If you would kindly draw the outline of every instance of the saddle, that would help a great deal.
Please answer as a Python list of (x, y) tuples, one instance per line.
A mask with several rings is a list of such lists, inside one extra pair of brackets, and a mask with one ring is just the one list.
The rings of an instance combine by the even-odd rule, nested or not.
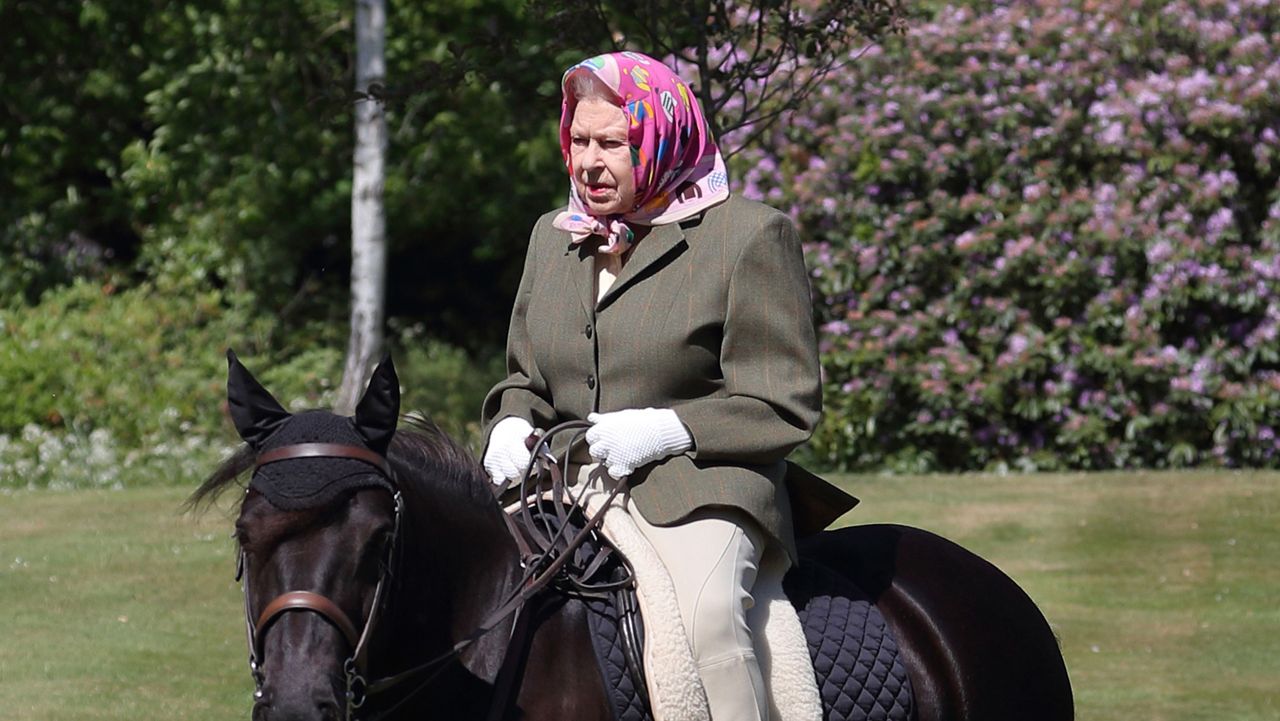
[[(614, 718), (623, 721), (710, 721), (706, 700), (685, 633), (669, 576), (630, 518), (614, 500), (622, 485), (607, 493), (588, 489), (570, 494), (562, 483), (569, 467), (568, 454), (559, 462), (550, 454), (548, 440), (561, 426), (530, 442), (535, 460), (519, 487), (518, 501), (507, 506), (509, 520), (531, 565), (552, 554), (565, 555), (553, 586), (562, 594), (584, 604), (601, 677), (612, 700)], [(800, 564), (788, 572), (782, 583), (790, 604), (778, 600), (765, 630), (773, 660), (762, 668), (779, 721), (849, 721), (871, 719), (910, 721), (915, 717), (911, 683), (891, 630), (870, 597), (846, 576), (802, 554)], [(551, 483), (529, 483), (540, 471)]]
[[(803, 640), (775, 638), (776, 629), (767, 630), (773, 646), (802, 643), (812, 666), (812, 681), (792, 675), (786, 678), (786, 664), (779, 662), (767, 679), (782, 721), (816, 718), (816, 710), (806, 710), (802, 695), (794, 687), (816, 680), (823, 721), (862, 721), (869, 719), (908, 721), (914, 717), (911, 683), (890, 628), (870, 597), (852, 581), (820, 563), (802, 558), (801, 564), (788, 572), (783, 585), (800, 624)], [(645, 627), (636, 580), (652, 574), (653, 569), (635, 566), (653, 561), (630, 560), (619, 547), (634, 547), (635, 539), (610, 538), (618, 523), (605, 522), (574, 550), (565, 575), (552, 585), (561, 593), (584, 604), (600, 675), (608, 690), (616, 721), (660, 721), (709, 719), (700, 685), (691, 690), (687, 685), (694, 661), (662, 653), (661, 668), (645, 670)], [(603, 512), (604, 494), (595, 493), (597, 497), (583, 506), (567, 505), (545, 496), (533, 500), (523, 509), (542, 532), (572, 536), (586, 526), (590, 513)], [(677, 613), (673, 618), (653, 618), (654, 633), (672, 635), (674, 626), (682, 629)], [(668, 649), (675, 647), (669, 638), (660, 641)]]

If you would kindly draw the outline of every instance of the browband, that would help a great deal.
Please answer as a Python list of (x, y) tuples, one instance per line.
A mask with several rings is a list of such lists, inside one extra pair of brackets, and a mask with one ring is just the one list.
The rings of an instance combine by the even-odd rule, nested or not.
[(352, 445), (328, 443), (303, 443), (283, 446), (258, 455), (255, 465), (255, 469), (277, 461), (311, 458), (346, 458), (362, 461), (373, 465), (380, 470), (385, 477), (392, 478), (391, 468), (385, 457), (368, 449)]

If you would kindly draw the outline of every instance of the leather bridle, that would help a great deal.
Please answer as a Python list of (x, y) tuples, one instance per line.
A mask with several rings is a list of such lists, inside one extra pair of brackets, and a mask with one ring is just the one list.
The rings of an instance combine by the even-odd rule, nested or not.
[[(395, 490), (395, 522), (390, 543), (390, 556), (376, 587), (369, 617), (358, 635), (355, 625), (336, 603), (313, 591), (287, 591), (269, 602), (255, 621), (249, 606), (250, 595), (243, 550), (239, 556), (236, 579), (242, 582), (249, 649), (249, 663), (255, 686), (255, 699), (262, 699), (265, 677), (260, 666), (266, 632), (281, 615), (297, 610), (316, 613), (340, 631), (353, 651), (345, 661), (347, 721), (353, 721), (369, 697), (376, 696), (415, 679), (422, 679), (396, 705), (377, 714), (376, 720), (391, 714), (433, 680), (467, 648), (509, 618), (514, 617), (510, 645), (523, 645), (528, 631), (528, 615), (521, 612), (527, 602), (544, 589), (564, 570), (574, 551), (595, 532), (605, 514), (593, 515), (573, 537), (564, 539), (567, 524), (545, 538), (535, 531), (528, 540), (508, 513), (501, 514), (520, 552), (523, 575), (513, 591), (472, 631), (445, 652), (420, 665), (372, 682), (366, 680), (368, 641), (384, 602), (384, 589), (398, 556), (404, 503), (392, 469), (384, 456), (362, 447), (327, 443), (305, 443), (280, 447), (259, 455), (254, 470), (269, 463), (300, 458), (346, 458), (364, 461), (376, 467)], [(569, 464), (569, 451), (559, 463), (550, 451), (551, 439), (563, 431), (574, 434), (571, 446), (591, 424), (583, 421), (569, 421), (550, 429), (538, 439), (530, 438), (532, 460), (521, 481), (521, 497), (526, 497), (536, 476), (547, 472), (557, 496), (565, 492), (563, 483)], [(512, 692), (519, 664), (516, 654), (506, 653), (497, 680), (498, 691), (488, 717), (498, 719), (507, 694)], [(607, 506), (626, 485), (619, 481), (614, 485), (605, 502)], [(582, 506), (582, 494), (573, 503)]]
[[(347, 719), (352, 719), (367, 699), (368, 640), (380, 614), (384, 601), (384, 590), (395, 566), (399, 548), (403, 501), (402, 495), (397, 489), (393, 495), (395, 507), (393, 529), (387, 543), (389, 552), (375, 590), (368, 618), (360, 631), (343, 610), (335, 603), (320, 593), (302, 590), (286, 591), (269, 602), (255, 620), (251, 609), (249, 581), (245, 572), (245, 557), (243, 549), (239, 556), (236, 579), (242, 581), (249, 650), (249, 666), (255, 685), (255, 699), (262, 699), (265, 676), (260, 666), (267, 631), (283, 614), (295, 611), (308, 611), (318, 614), (341, 633), (351, 651), (343, 665), (346, 682)], [(308, 458), (343, 458), (359, 460), (373, 465), (392, 486), (396, 487), (394, 474), (385, 457), (363, 447), (328, 443), (304, 443), (280, 447), (262, 454), (257, 458), (254, 469), (279, 461)]]

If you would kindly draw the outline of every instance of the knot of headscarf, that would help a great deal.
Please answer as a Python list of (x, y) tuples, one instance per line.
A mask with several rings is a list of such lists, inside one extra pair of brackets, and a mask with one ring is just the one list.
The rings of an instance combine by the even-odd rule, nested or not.
[(553, 226), (570, 233), (575, 244), (595, 235), (606, 239), (601, 251), (609, 253), (625, 253), (635, 235), (631, 225), (663, 225), (687, 219), (729, 198), (728, 178), (724, 162), (697, 101), (686, 83), (664, 64), (641, 53), (623, 52), (595, 56), (568, 69), (562, 80), (562, 112), (559, 141), (567, 167), (570, 163), (570, 128), (577, 103), (568, 83), (578, 73), (591, 73), (616, 95), (629, 122), (628, 140), (631, 146), (636, 194), (635, 206), (628, 212), (602, 217), (590, 214), (571, 179), (568, 208), (553, 220)]

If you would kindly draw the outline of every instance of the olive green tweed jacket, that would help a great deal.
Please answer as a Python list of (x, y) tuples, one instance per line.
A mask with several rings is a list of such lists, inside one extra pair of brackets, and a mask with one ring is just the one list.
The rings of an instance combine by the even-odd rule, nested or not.
[(590, 244), (572, 245), (568, 233), (551, 227), (556, 211), (540, 217), (532, 232), (522, 278), (512, 315), (507, 348), (508, 377), (492, 389), (482, 405), (486, 435), (496, 421), (515, 415), (542, 429), (592, 413), (650, 407), (671, 407), (692, 434), (694, 449), (638, 469), (630, 478), (633, 500), (652, 523), (668, 526), (703, 506), (729, 506), (745, 510), (794, 555), (793, 533), (784, 481), (787, 454), (810, 436), (821, 412), (820, 381), (807, 274), (797, 233), (787, 216), (765, 205), (734, 196), (695, 219), (656, 227), (639, 243), (606, 295), (596, 303), (595, 270)]

